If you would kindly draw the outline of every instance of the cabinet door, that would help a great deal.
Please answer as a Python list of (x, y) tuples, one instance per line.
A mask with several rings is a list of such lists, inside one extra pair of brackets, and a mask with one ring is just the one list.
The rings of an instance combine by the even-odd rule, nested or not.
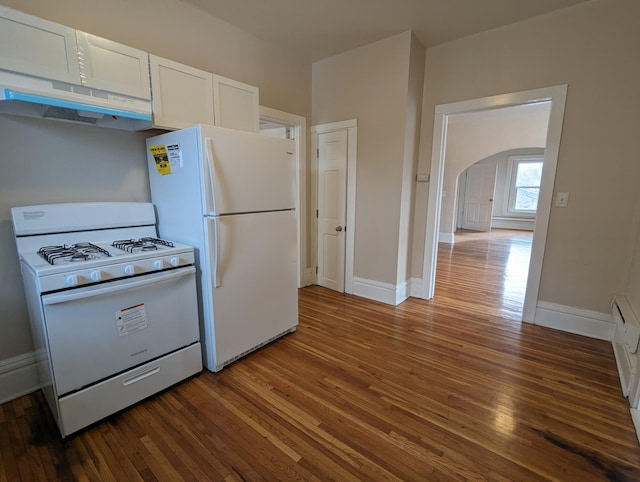
[(150, 87), (148, 55), (146, 52), (80, 31), (76, 31), (82, 84), (93, 88), (144, 99), (151, 99)]
[(200, 123), (214, 125), (213, 92), (212, 74), (173, 61), (150, 55), (150, 61), (153, 117), (155, 126), (170, 129), (179, 129), (189, 127)]
[(217, 75), (213, 75), (214, 91), (215, 125), (218, 126), (259, 133), (259, 88)]
[(7, 8), (0, 6), (0, 65), (2, 69), (69, 83), (80, 84), (79, 66), (77, 54), (75, 30), (70, 28)]

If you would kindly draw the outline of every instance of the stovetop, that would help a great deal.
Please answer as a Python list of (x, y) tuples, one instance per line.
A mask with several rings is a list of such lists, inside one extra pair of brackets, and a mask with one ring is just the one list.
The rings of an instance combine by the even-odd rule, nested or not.
[[(20, 258), (28, 273), (36, 278), (39, 291), (43, 293), (64, 289), (68, 289), (116, 280), (129, 277), (194, 265), (195, 261), (193, 247), (165, 240), (153, 242), (149, 240), (150, 236), (120, 239), (113, 241), (93, 241), (70, 242), (57, 244), (48, 239), (46, 246), (20, 251)], [(37, 251), (47, 252), (44, 256)]]
[(65, 244), (46, 246), (41, 247), (36, 251), (41, 257), (51, 265), (73, 264), (77, 264), (99, 259), (112, 258), (126, 254), (140, 254), (163, 251), (165, 252), (170, 248), (174, 248), (175, 244), (173, 242), (153, 237), (134, 238), (117, 240), (110, 243), (102, 243), (98, 244), (86, 241), (72, 244)]
[(36, 278), (37, 289), (42, 293), (113, 281), (129, 277), (195, 265), (193, 247), (157, 238), (155, 210), (150, 203), (69, 203), (18, 207), (11, 209), (17, 248), (25, 275)]

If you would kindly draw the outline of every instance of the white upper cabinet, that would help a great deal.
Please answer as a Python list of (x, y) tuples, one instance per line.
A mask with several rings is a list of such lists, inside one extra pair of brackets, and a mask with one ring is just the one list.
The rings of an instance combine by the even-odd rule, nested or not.
[(93, 88), (148, 100), (151, 98), (148, 54), (143, 51), (84, 32), (76, 31), (79, 63), (82, 85)]
[(75, 30), (70, 28), (4, 7), (0, 6), (0, 68), (53, 80), (77, 84), (80, 83), (79, 63), (77, 55)]
[(155, 126), (168, 129), (179, 129), (189, 127), (200, 123), (214, 125), (213, 74), (169, 60), (152, 55), (149, 57), (151, 77), (153, 120)]
[(246, 84), (214, 74), (213, 81), (215, 125), (224, 127), (253, 132), (259, 132), (259, 91), (257, 87)]

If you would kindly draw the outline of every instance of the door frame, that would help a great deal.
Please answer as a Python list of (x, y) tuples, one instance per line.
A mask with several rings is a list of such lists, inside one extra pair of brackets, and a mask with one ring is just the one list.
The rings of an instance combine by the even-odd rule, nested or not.
[(535, 225), (527, 283), (523, 308), (523, 321), (533, 323), (537, 306), (544, 253), (553, 194), (553, 186), (556, 172), (568, 86), (564, 84), (550, 87), (493, 96), (435, 106), (429, 189), (421, 290), (421, 298), (430, 299), (434, 296), (441, 205), (445, 160), (445, 147), (449, 115), (547, 101), (551, 101), (551, 106), (544, 157), (544, 164), (538, 204), (538, 213)]
[(313, 283), (317, 284), (318, 245), (317, 241), (318, 225), (317, 213), (318, 207), (318, 184), (319, 180), (318, 171), (319, 166), (318, 135), (340, 130), (347, 130), (347, 173), (346, 220), (345, 275), (344, 291), (349, 294), (353, 294), (355, 238), (355, 212), (356, 190), (357, 146), (357, 119), (311, 126), (311, 187), (312, 191), (311, 195), (313, 219), (311, 237), (314, 268), (310, 274)]
[(288, 128), (293, 129), (296, 148), (296, 187), (295, 194), (297, 229), (298, 263), (298, 288), (309, 285), (306, 275), (307, 271), (307, 157), (307, 142), (306, 138), (307, 130), (305, 117), (263, 106), (259, 106), (260, 120), (276, 123)]

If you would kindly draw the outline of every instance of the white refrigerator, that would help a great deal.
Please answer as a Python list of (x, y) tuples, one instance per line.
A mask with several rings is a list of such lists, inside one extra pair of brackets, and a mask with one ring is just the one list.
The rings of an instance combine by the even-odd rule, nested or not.
[(298, 322), (297, 263), (297, 242), (295, 202), (295, 166), (293, 141), (241, 131), (204, 125), (147, 138), (147, 154), (152, 202), (157, 208), (159, 236), (194, 246), (197, 257), (198, 295), (204, 364), (210, 371), (218, 371), (237, 359), (281, 336), (295, 330)]

